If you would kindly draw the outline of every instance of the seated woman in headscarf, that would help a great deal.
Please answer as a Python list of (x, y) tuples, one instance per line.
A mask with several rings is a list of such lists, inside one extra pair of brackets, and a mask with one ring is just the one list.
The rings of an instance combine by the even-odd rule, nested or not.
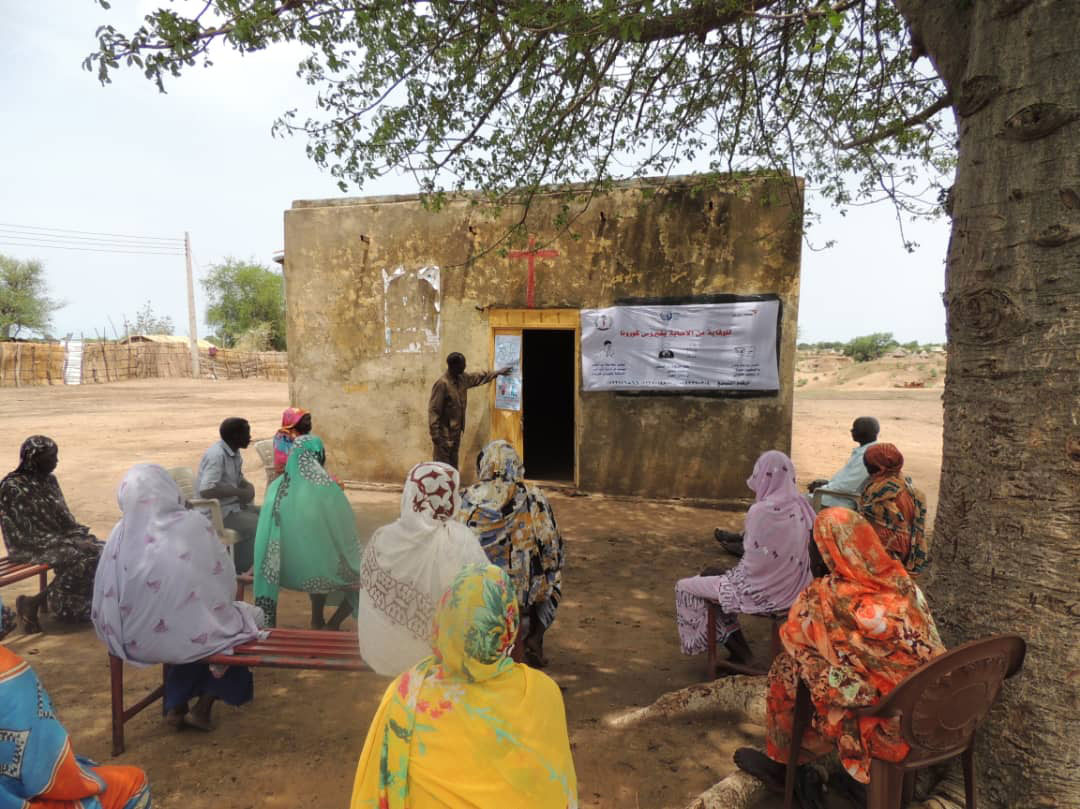
[(297, 438), (310, 433), (312, 429), (312, 417), (310, 412), (297, 407), (289, 407), (284, 410), (282, 415), (281, 428), (275, 433), (273, 441), (274, 459), (274, 480), (284, 472), (290, 452)]
[[(169, 663), (165, 685), (166, 721), (172, 725), (211, 729), (211, 707), (217, 698), (231, 705), (245, 704), (253, 695), (252, 675), (247, 668), (231, 666), (215, 675), (208, 665), (197, 661), (257, 637), (263, 618), (261, 609), (235, 599), (235, 573), (230, 559), (210, 521), (198, 511), (188, 509), (176, 483), (163, 467), (151, 464), (138, 464), (131, 468), (117, 490), (122, 516), (107, 540), (95, 580), (92, 617), (97, 633), (112, 654), (136, 665)], [(198, 700), (189, 713), (189, 700)]]
[(518, 632), (519, 612), (512, 584), (505, 571), (491, 565), (469, 565), (459, 573), (437, 607), (432, 654), (391, 682), (369, 728), (355, 778), (350, 809), (434, 809), (438, 807), (529, 807), (533, 809), (577, 809), (577, 786), (561, 693), (556, 683), (540, 671), (514, 661), (511, 654)]
[(87, 621), (90, 617), (94, 575), (103, 544), (92, 535), (88, 527), (78, 523), (68, 509), (54, 472), (58, 462), (57, 444), (46, 436), (36, 435), (26, 439), (21, 447), (19, 466), (0, 481), (0, 523), (9, 558), (16, 563), (46, 563), (53, 569), (54, 579), (45, 592), (34, 596), (23, 595), (16, 598), (15, 609), (25, 632), (41, 632), (37, 612), (48, 597), (48, 610), (60, 620), (73, 623)]
[[(855, 512), (842, 508), (827, 508), (817, 515), (813, 537), (830, 574), (815, 580), (797, 600), (780, 632), (785, 651), (775, 658), (767, 679), (766, 755), (749, 748), (739, 748), (734, 759), (740, 768), (781, 789), (790, 745), (797, 683), (800, 678), (808, 685), (814, 710), (812, 720), (802, 739), (802, 762), (837, 751), (845, 771), (858, 782), (868, 784), (870, 758), (900, 762), (909, 750), (900, 737), (898, 721), (856, 717), (855, 710), (876, 704), (912, 671), (945, 651), (923, 595), (900, 563), (888, 555), (873, 528)], [(797, 787), (805, 790), (803, 804), (816, 803), (807, 786), (811, 771), (800, 766)]]
[(413, 467), (406, 479), (401, 501), (401, 515), (397, 520), (376, 530), (366, 548), (361, 565), (358, 617), (359, 647), (364, 660), (380, 675), (396, 676), (430, 654), (435, 607), (461, 569), (469, 563), (487, 564), (488, 560), (476, 537), (470, 529), (453, 519), (460, 500), (460, 478), (456, 469), (444, 463), (426, 462)]
[(522, 616), (526, 620), (525, 661), (531, 665), (542, 667), (548, 662), (543, 653), (543, 635), (554, 620), (561, 593), (561, 572), (563, 564), (563, 542), (550, 505), (538, 487), (527, 485), (524, 480), (525, 470), (517, 453), (507, 441), (497, 440), (486, 445), (478, 460), (478, 482), (464, 490), (458, 518), (474, 531), (489, 560), (508, 572), (515, 588)]
[(677, 626), (683, 654), (699, 654), (707, 649), (707, 608), (710, 601), (721, 607), (716, 623), (716, 642), (726, 646), (732, 663), (748, 664), (752, 658), (750, 647), (740, 629), (738, 614), (765, 614), (786, 611), (812, 579), (808, 547), (814, 519), (813, 508), (797, 488), (794, 463), (784, 453), (773, 450), (759, 456), (747, 485), (755, 494), (755, 502), (747, 512), (744, 535), (744, 554), (735, 567), (719, 575), (710, 575), (708, 568), (702, 575), (681, 579), (676, 585)]
[(312, 593), (312, 625), (322, 629), (323, 607), (329, 596), (339, 606), (325, 626), (336, 631), (350, 614), (355, 614), (360, 570), (360, 546), (354, 513), (342, 489), (325, 470), (325, 449), (320, 437), (310, 434), (298, 437), (289, 455), (284, 473), (270, 484), (260, 514), (255, 543), (254, 588), (255, 602), (265, 613), (268, 626), (276, 626), (278, 594), (281, 587)]
[(870, 476), (860, 495), (856, 509), (874, 528), (888, 553), (903, 563), (910, 575), (917, 576), (924, 570), (929, 561), (925, 530), (926, 512), (925, 496), (902, 471), (904, 459), (898, 448), (893, 444), (881, 443), (868, 447), (863, 459)]
[[(99, 766), (87, 759), (74, 755), (67, 732), (59, 721), (48, 694), (27, 662), (5, 646), (0, 646), (0, 726), (5, 732), (4, 768), (0, 778), (0, 806), (33, 809), (145, 809), (151, 805), (150, 787), (145, 774), (140, 768), (126, 766)], [(0, 633), (2, 639), (10, 628), (6, 621)], [(9, 609), (0, 605), (0, 613)]]

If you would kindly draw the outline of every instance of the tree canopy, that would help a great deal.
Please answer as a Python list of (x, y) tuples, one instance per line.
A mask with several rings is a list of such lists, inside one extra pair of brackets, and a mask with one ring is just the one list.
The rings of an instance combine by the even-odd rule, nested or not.
[(838, 203), (888, 194), (904, 209), (925, 213), (938, 195), (925, 193), (955, 155), (950, 126), (939, 114), (950, 100), (932, 69), (922, 70), (899, 9), (888, 0), (652, 0), (648, 2), (503, 0), (478, 3), (442, 0), (428, 2), (305, 0), (246, 2), (211, 0), (187, 17), (170, 6), (153, 11), (136, 31), (126, 34), (107, 24), (98, 30), (99, 49), (83, 63), (105, 83), (122, 64), (138, 67), (161, 88), (192, 65), (209, 65), (215, 44), (246, 53), (290, 41), (308, 48), (297, 73), (317, 90), (312, 115), (286, 110), (274, 130), (306, 134), (308, 155), (338, 178), (343, 191), (399, 167), (413, 173), (422, 191), (437, 203), (444, 192), (479, 189), (499, 201), (527, 198), (541, 185), (583, 184), (596, 191), (614, 178), (679, 173), (692, 161), (716, 174), (763, 168), (802, 178)]
[(166, 315), (160, 316), (154, 312), (151, 302), (148, 300), (143, 307), (137, 313), (134, 321), (129, 321), (126, 316), (123, 318), (125, 335), (172, 335), (174, 331), (174, 324), (172, 318)]
[(889, 350), (898, 346), (892, 333), (873, 333), (873, 334), (856, 337), (844, 345), (842, 350), (844, 355), (851, 357), (857, 362), (862, 362), (880, 358)]
[(284, 350), (286, 346), (286, 334), (283, 280), (281, 274), (251, 260), (245, 261), (229, 258), (222, 262), (212, 265), (201, 283), (207, 295), (206, 323), (216, 330), (216, 336), (224, 347), (234, 347), (243, 335), (253, 331), (269, 331), (269, 345), (276, 350)]
[(21, 260), (0, 253), (0, 340), (18, 336), (24, 331), (47, 333), (50, 327), (52, 313), (63, 305), (49, 297), (43, 262), (35, 259)]

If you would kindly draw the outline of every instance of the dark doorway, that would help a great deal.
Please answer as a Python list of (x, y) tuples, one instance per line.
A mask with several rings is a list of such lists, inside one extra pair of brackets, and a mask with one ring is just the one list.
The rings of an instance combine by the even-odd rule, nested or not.
[(543, 330), (523, 330), (523, 398), (524, 402), (523, 425), (524, 463), (528, 478), (547, 480), (574, 480), (575, 331), (571, 330)]

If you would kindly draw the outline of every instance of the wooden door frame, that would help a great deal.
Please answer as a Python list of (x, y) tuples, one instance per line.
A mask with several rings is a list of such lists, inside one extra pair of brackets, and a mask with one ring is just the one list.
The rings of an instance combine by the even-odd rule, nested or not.
[[(495, 329), (543, 330), (558, 330), (573, 331), (574, 390), (573, 484), (579, 486), (579, 462), (580, 436), (582, 427), (581, 416), (581, 375), (580, 309), (497, 309), (488, 309), (489, 325), (489, 356), (492, 364), (495, 358)], [(495, 407), (495, 389), (491, 385), (490, 404), (492, 414)], [(524, 392), (524, 380), (522, 380), (522, 392)], [(522, 351), (524, 351), (524, 342), (522, 338)], [(523, 415), (525, 405), (523, 400)]]

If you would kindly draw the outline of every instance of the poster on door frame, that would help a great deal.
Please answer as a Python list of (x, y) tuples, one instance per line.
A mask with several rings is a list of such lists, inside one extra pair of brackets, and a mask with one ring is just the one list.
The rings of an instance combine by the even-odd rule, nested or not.
[(495, 408), (514, 411), (521, 411), (521, 392), (522, 386), (521, 357), (522, 337), (518, 335), (495, 335), (495, 359), (493, 367), (498, 370), (510, 367), (512, 372), (495, 380)]
[(581, 311), (581, 353), (583, 390), (588, 391), (647, 391), (688, 392), (731, 391), (771, 393), (779, 390), (777, 347), (779, 300), (747, 300), (731, 302), (678, 305), (631, 305)]

